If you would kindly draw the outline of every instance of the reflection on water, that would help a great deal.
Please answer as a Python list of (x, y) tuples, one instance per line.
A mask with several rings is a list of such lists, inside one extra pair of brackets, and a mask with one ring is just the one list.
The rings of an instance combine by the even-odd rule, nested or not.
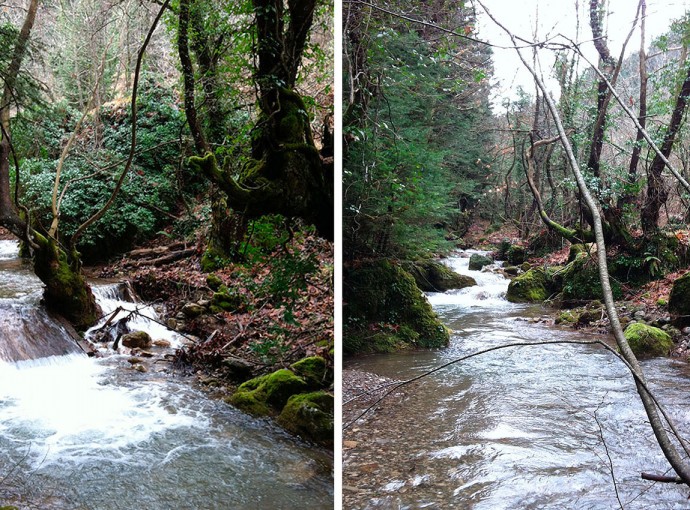
[[(345, 434), (354, 446), (345, 450), (344, 484), (345, 508), (399, 508), (546, 509), (618, 508), (611, 472), (612, 468), (625, 508), (687, 508), (688, 488), (645, 482), (638, 477), (641, 471), (662, 473), (669, 469), (653, 437), (627, 371), (609, 352), (595, 346), (552, 345), (498, 350), (451, 366), (404, 389), (405, 399), (396, 398)], [(406, 379), (471, 352), (512, 342), (583, 339), (577, 332), (546, 327), (522, 319), (540, 315), (540, 307), (502, 303), (495, 307), (490, 300), (462, 299), (465, 294), (482, 289), (465, 290), (431, 297), (436, 309), (453, 332), (451, 346), (444, 350), (371, 356), (349, 361), (346, 367), (365, 370), (396, 379)], [(644, 364), (655, 389), (667, 404), (683, 431), (690, 425), (687, 365), (660, 358)], [(460, 266), (461, 272), (489, 280), (494, 277), (467, 271), (466, 261), (452, 261)], [(494, 280), (490, 295), (502, 292)]]

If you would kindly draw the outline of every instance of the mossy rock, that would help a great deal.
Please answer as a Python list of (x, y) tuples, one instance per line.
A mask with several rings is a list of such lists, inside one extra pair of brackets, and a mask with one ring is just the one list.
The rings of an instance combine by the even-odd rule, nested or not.
[(572, 311), (562, 311), (559, 315), (555, 320), (555, 324), (573, 324), (578, 322), (579, 315)]
[(287, 369), (281, 369), (266, 376), (263, 387), (259, 388), (259, 391), (263, 390), (266, 395), (266, 400), (268, 404), (277, 409), (281, 409), (292, 395), (303, 392), (307, 390), (307, 383), (293, 372)]
[(525, 262), (527, 257), (527, 252), (525, 248), (521, 246), (516, 245), (512, 245), (506, 252), (506, 259), (509, 264), (516, 266)]
[(223, 280), (218, 276), (214, 273), (209, 273), (206, 278), (206, 283), (210, 289), (214, 291), (218, 291), (223, 284)]
[(639, 357), (662, 356), (667, 355), (673, 347), (673, 342), (670, 335), (658, 328), (640, 323), (633, 323), (626, 328), (624, 334), (634, 354)]
[(405, 269), (413, 276), (418, 287), (425, 292), (443, 292), (453, 289), (460, 289), (476, 285), (476, 280), (468, 276), (459, 274), (449, 268), (440, 262), (428, 260), (406, 264)]
[(690, 271), (674, 281), (670, 294), (668, 304), (668, 308), (675, 326), (682, 327), (686, 326), (690, 324)]
[[(563, 270), (559, 272), (559, 276), (556, 280), (558, 287), (562, 288), (562, 297), (564, 301), (577, 302), (589, 301), (594, 299), (599, 300), (603, 300), (603, 293), (599, 276), (598, 264), (588, 257), (581, 255), (566, 266)], [(620, 283), (614, 279), (610, 279), (610, 283), (614, 299), (620, 299), (623, 295), (622, 289)]]
[(503, 267), (503, 272), (507, 275), (512, 276), (516, 276), (519, 274), (520, 270), (518, 267), (514, 266), (507, 266)]
[(468, 270), (480, 270), (484, 267), (492, 264), (494, 260), (487, 256), (475, 253), (470, 256)]
[(539, 268), (532, 269), (510, 281), (506, 295), (507, 300), (514, 303), (539, 303), (548, 299), (551, 294), (551, 285), (548, 276), (544, 270)]
[(312, 440), (325, 446), (332, 447), (334, 440), (334, 396), (329, 393), (320, 391), (316, 392), (294, 395), (290, 397), (278, 418), (278, 423), (289, 431), (306, 439)]
[[(345, 268), (344, 281), (344, 323), (343, 348), (346, 353), (387, 351), (398, 348), (437, 348), (447, 346), (449, 339), (449, 331), (440, 321), (416, 283), (412, 275), (397, 264), (387, 260), (366, 261), (355, 268)], [(372, 337), (381, 336), (385, 337), (385, 342), (372, 341)]]
[(223, 400), (227, 403), (230, 404), (244, 412), (256, 416), (267, 416), (271, 414), (271, 409), (255, 392), (242, 392), (238, 391)]
[(294, 373), (303, 378), (311, 387), (318, 388), (327, 387), (332, 383), (333, 379), (325, 359), (320, 356), (313, 356), (304, 358), (293, 364), (290, 367)]
[(270, 374), (258, 377), (245, 382), (237, 390), (227, 401), (229, 403), (248, 413), (260, 416), (270, 414), (271, 409), (280, 411), (291, 395), (307, 391), (308, 385), (303, 379), (288, 369), (281, 369)]
[(584, 326), (600, 320), (604, 317), (603, 308), (587, 308), (581, 312), (577, 320), (577, 324), (580, 326)]
[(211, 311), (215, 313), (219, 311), (235, 311), (243, 308), (247, 303), (247, 298), (234, 289), (229, 289), (226, 285), (221, 285), (216, 293), (214, 293), (211, 302)]

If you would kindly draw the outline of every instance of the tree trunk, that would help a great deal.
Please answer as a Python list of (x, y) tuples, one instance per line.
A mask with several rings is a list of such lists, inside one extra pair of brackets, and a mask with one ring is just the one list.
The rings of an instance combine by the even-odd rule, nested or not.
[[(660, 210), (668, 199), (668, 190), (664, 182), (662, 173), (666, 165), (658, 153), (653, 160), (648, 172), (647, 194), (641, 213), (642, 227), (646, 238), (652, 236), (658, 228)], [(682, 122), (688, 103), (688, 96), (690, 96), (690, 64), (687, 69), (687, 73), (679, 93), (676, 99), (676, 103), (660, 149), (664, 157), (668, 158), (671, 152)]]

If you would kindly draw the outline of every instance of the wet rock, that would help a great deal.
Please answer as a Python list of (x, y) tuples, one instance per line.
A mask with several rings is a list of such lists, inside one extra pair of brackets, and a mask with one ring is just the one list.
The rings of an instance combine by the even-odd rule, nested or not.
[(544, 302), (550, 295), (550, 283), (548, 278), (546, 272), (540, 269), (531, 269), (525, 273), (515, 278), (510, 283), (506, 295), (506, 299), (511, 302), (517, 303), (532, 302), (530, 303)]
[(170, 348), (171, 346), (171, 342), (167, 340), (163, 339), (158, 339), (153, 341), (153, 345), (157, 347), (166, 348)]
[(229, 357), (224, 359), (222, 363), (226, 367), (229, 377), (237, 381), (245, 381), (252, 376), (253, 365), (250, 363), (239, 358)]
[(634, 319), (640, 321), (644, 320), (646, 317), (646, 313), (643, 311), (641, 310), (637, 310), (633, 315)]
[(127, 359), (127, 362), (133, 365), (138, 364), (143, 362), (144, 361), (140, 358), (136, 357), (131, 357)]
[(167, 327), (172, 330), (175, 330), (177, 327), (177, 320), (174, 318), (168, 318), (166, 322)]
[(489, 257), (475, 253), (470, 256), (470, 258), (468, 270), (480, 270), (484, 267), (493, 263), (493, 260)]
[(519, 274), (520, 270), (518, 267), (514, 266), (507, 266), (503, 268), (503, 273), (504, 273), (509, 276), (516, 276)]
[(645, 356), (663, 356), (668, 354), (673, 346), (673, 342), (670, 335), (661, 329), (650, 326), (640, 323), (633, 323), (628, 326), (624, 333), (627, 340), (636, 356), (644, 357)]
[(295, 395), (290, 397), (278, 418), (278, 423), (286, 429), (304, 438), (316, 441), (318, 443), (329, 447), (333, 445), (334, 435), (333, 415), (334, 411), (334, 399), (332, 394), (321, 391), (317, 392)]
[(428, 260), (419, 262), (405, 264), (405, 268), (413, 276), (418, 287), (425, 292), (443, 292), (453, 289), (460, 289), (476, 285), (476, 281), (472, 278), (468, 276), (458, 274), (440, 262)]
[(668, 308), (672, 318), (673, 323), (678, 327), (682, 327), (690, 325), (690, 271), (674, 281), (669, 297)]
[(602, 319), (604, 315), (604, 312), (602, 308), (590, 308), (582, 311), (577, 320), (577, 324), (580, 326), (584, 326), (598, 321)]
[(680, 331), (685, 335), (690, 335), (690, 327), (685, 327)]
[(196, 303), (187, 303), (182, 307), (181, 311), (184, 315), (184, 316), (189, 318), (193, 318), (197, 317), (201, 315), (206, 311), (204, 307)]
[(152, 340), (149, 334), (143, 331), (138, 331), (134, 332), (128, 333), (121, 337), (121, 345), (130, 348), (146, 348), (152, 346)]

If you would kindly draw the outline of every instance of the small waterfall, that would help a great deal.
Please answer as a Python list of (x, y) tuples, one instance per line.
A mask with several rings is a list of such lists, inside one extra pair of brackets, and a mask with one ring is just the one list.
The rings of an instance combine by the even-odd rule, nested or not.
[(455, 257), (445, 259), (444, 263), (453, 270), (461, 274), (470, 276), (476, 280), (478, 285), (457, 290), (441, 293), (427, 293), (428, 299), (433, 306), (451, 305), (455, 308), (479, 308), (483, 309), (510, 308), (517, 306), (504, 299), (510, 280), (502, 275), (493, 271), (501, 266), (500, 262), (487, 266), (480, 271), (468, 270), (470, 254), (476, 253), (484, 255), (488, 253), (484, 251), (468, 250)]
[(121, 283), (92, 285), (92, 289), (103, 314), (103, 319), (96, 325), (87, 331), (86, 338), (90, 339), (112, 315), (116, 310), (121, 309), (110, 322), (114, 324), (118, 320), (128, 317), (127, 324), (130, 331), (146, 331), (153, 340), (165, 340), (170, 343), (171, 347), (178, 347), (182, 344), (180, 335), (163, 325), (159, 315), (154, 306), (139, 302), (135, 293), (128, 282), (119, 282)]

